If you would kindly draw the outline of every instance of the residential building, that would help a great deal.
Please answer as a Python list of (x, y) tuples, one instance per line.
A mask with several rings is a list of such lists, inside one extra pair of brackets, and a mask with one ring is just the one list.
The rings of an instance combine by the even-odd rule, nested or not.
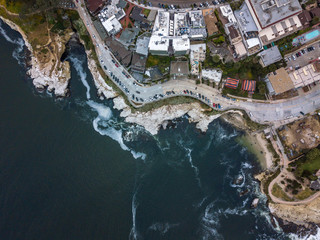
[(216, 17), (212, 8), (208, 8), (210, 9), (206, 9), (202, 10), (202, 13), (204, 17), (205, 23), (207, 30), (208, 37), (218, 33), (219, 31), (217, 26), (217, 22), (218, 22)]
[(256, 25), (246, 4), (243, 4), (240, 8), (240, 9), (234, 12), (235, 17), (236, 17), (239, 29), (243, 39), (244, 44), (247, 50), (248, 55), (252, 55), (261, 50), (262, 46), (259, 39), (258, 33), (258, 29)]
[(236, 58), (240, 58), (248, 54), (244, 44), (242, 40), (242, 37), (238, 28), (238, 25), (237, 20), (230, 6), (231, 5), (224, 5), (219, 8), (219, 16), (222, 23), (224, 27), (225, 31), (229, 38), (230, 42), (233, 46), (234, 50), (234, 57)]
[(203, 69), (201, 75), (202, 75), (202, 79), (207, 79), (211, 82), (215, 82), (216, 84), (220, 83), (222, 76), (222, 71), (217, 69)]
[(148, 56), (148, 46), (150, 41), (150, 37), (142, 35), (138, 37), (136, 44), (136, 53), (146, 56)]
[(140, 8), (136, 6), (135, 6), (132, 11), (130, 15), (130, 18), (134, 20), (136, 22), (140, 23), (144, 21), (144, 15), (142, 13), (142, 8)]
[(311, 23), (312, 17), (309, 11), (305, 10), (303, 10), (298, 16), (299, 19), (303, 27), (304, 26), (309, 26), (310, 21)]
[(190, 46), (190, 56), (191, 74), (194, 75), (198, 75), (199, 73), (199, 64), (205, 60), (206, 56), (206, 44), (195, 44)]
[(289, 75), (285, 69), (284, 68), (280, 68), (275, 71), (268, 74), (267, 76), (270, 82), (275, 93), (276, 94), (280, 94), (288, 91), (294, 88), (294, 85)]
[(307, 86), (315, 82), (316, 82), (320, 81), (320, 67), (319, 69), (320, 63), (318, 62), (313, 62), (297, 70), (295, 70), (289, 73), (289, 76), (293, 82), (294, 88), (299, 88)]
[(96, 15), (102, 8), (104, 5), (106, 1), (107, 0), (86, 0), (86, 5), (89, 11), (92, 15)]
[(262, 66), (265, 67), (270, 65), (281, 60), (282, 58), (282, 56), (277, 46), (273, 46), (273, 47), (266, 49), (259, 53), (258, 56), (260, 56), (260, 60), (259, 61)]
[(260, 39), (263, 45), (266, 45), (270, 43), (286, 36), (295, 32), (303, 27), (300, 21), (298, 15), (303, 11), (298, 0), (245, 0), (245, 4), (246, 4), (256, 25), (258, 29)]
[(114, 15), (113, 16), (104, 21), (102, 21), (102, 24), (109, 35), (110, 36), (117, 34), (122, 28), (121, 24)]
[(180, 78), (184, 78), (188, 77), (189, 73), (189, 65), (187, 61), (174, 61), (176, 62), (171, 62), (170, 70), (170, 74), (171, 78), (176, 79)]
[(127, 28), (122, 31), (120, 36), (118, 40), (124, 45), (128, 46), (133, 43), (133, 42), (138, 35), (141, 29), (133, 27), (135, 28)]
[(128, 67), (130, 64), (131, 60), (132, 52), (128, 50), (119, 42), (114, 40), (110, 37), (108, 37), (105, 42), (119, 62), (126, 67)]
[(190, 30), (189, 33), (189, 38), (192, 40), (201, 40), (206, 38), (207, 36), (205, 21), (201, 10), (197, 10), (193, 11), (189, 11), (187, 17)]
[[(184, 32), (180, 26), (185, 20), (181, 19), (181, 14), (179, 14), (179, 19), (177, 18), (175, 21), (174, 14), (163, 10), (159, 10), (155, 21), (153, 30), (152, 35), (150, 39), (148, 48), (150, 53), (154, 55), (184, 55), (189, 53), (190, 47), (190, 41), (188, 37), (188, 32), (186, 28)], [(176, 27), (174, 22), (176, 21)]]
[(146, 65), (147, 57), (136, 53), (134, 53), (132, 57), (132, 59), (130, 67), (131, 71), (136, 72), (143, 74), (145, 70)]

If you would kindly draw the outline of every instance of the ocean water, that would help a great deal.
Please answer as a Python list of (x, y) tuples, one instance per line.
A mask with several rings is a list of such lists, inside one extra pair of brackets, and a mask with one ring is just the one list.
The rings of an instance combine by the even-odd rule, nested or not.
[[(176, 120), (170, 129), (161, 130), (157, 136), (152, 136), (141, 127), (126, 123), (119, 116), (119, 111), (113, 109), (112, 100), (101, 100), (97, 97), (92, 77), (87, 67), (84, 49), (80, 46), (73, 46), (67, 60), (71, 62), (72, 78), (70, 83), (71, 97), (58, 100), (48, 92), (39, 93), (33, 88), (31, 80), (26, 76), (26, 50), (21, 36), (0, 21), (0, 111), (1, 115), (0, 142), (0, 239), (153, 239), (191, 239), (300, 239), (296, 234), (284, 234), (278, 227), (274, 228), (270, 222), (270, 215), (265, 203), (267, 198), (259, 192), (258, 184), (252, 176), (260, 170), (255, 157), (236, 140), (242, 133), (218, 119), (211, 123), (206, 135), (199, 133), (194, 124), (188, 124), (187, 116)], [(251, 209), (250, 204), (255, 197), (261, 198), (257, 209)], [(238, 186), (232, 182), (240, 173), (244, 178), (244, 182)], [(249, 194), (240, 197), (239, 192), (249, 189)]]

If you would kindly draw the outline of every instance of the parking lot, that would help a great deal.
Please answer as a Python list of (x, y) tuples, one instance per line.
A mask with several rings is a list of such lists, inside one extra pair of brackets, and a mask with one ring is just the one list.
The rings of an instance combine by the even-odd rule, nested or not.
[(303, 67), (309, 64), (309, 62), (320, 56), (320, 40), (316, 42), (308, 45), (306, 45), (302, 47), (298, 50), (289, 54), (285, 55), (285, 61), (287, 62), (287, 66), (296, 69)]
[(149, 6), (151, 2), (151, 6), (156, 7), (160, 7), (167, 5), (168, 5), (170, 9), (173, 4), (176, 10), (176, 8), (190, 8), (191, 6), (191, 5), (195, 8), (199, 8), (217, 5), (225, 3), (225, 0), (215, 0), (211, 1), (197, 0), (148, 0)]

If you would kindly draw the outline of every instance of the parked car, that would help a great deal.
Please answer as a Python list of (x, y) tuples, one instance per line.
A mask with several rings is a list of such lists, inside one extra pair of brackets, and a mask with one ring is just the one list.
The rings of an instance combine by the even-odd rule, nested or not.
[(293, 61), (297, 60), (296, 59), (295, 55), (292, 55), (292, 56)]

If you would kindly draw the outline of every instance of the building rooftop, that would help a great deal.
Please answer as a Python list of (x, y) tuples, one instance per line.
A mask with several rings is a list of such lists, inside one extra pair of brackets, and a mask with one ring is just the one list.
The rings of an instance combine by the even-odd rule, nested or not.
[(99, 20), (94, 20), (93, 22), (94, 26), (98, 32), (98, 33), (102, 40), (103, 40), (108, 37), (107, 33), (103, 25), (102, 24)]
[(303, 10), (298, 16), (299, 19), (302, 25), (308, 24), (312, 19), (310, 12), (306, 10)]
[(114, 15), (113, 16), (104, 21), (102, 21), (102, 24), (108, 33), (109, 35), (113, 35), (119, 32), (122, 28), (121, 24)]
[(119, 2), (115, 5), (119, 8), (123, 8), (122, 9), (126, 7), (127, 3), (125, 0), (119, 0)]
[(243, 32), (251, 32), (258, 31), (258, 29), (250, 12), (248, 7), (246, 3), (244, 3), (239, 10), (234, 11), (234, 14), (237, 20), (238, 20), (238, 24), (240, 28)]
[(180, 51), (188, 51), (190, 48), (190, 41), (188, 37), (186, 36), (187, 37), (173, 38), (172, 43), (173, 48), (175, 52)]
[(101, 9), (105, 2), (105, 0), (86, 0), (87, 4), (87, 7), (92, 14), (97, 13), (97, 11)]
[(139, 28), (135, 28), (136, 27), (132, 28), (127, 28), (123, 30), (120, 36), (119, 41), (123, 43), (124, 44), (131, 44), (136, 37), (139, 33)]
[(278, 46), (274, 46), (272, 47), (267, 49), (262, 51), (262, 52), (257, 55), (260, 56), (261, 62), (262, 60), (262, 65), (265, 67), (276, 62), (281, 60), (282, 58), (282, 56), (278, 48)]
[(134, 53), (132, 57), (131, 66), (131, 70), (134, 71), (142, 73), (144, 73), (145, 68), (147, 59), (146, 56), (141, 55), (136, 53)]
[(290, 90), (294, 88), (294, 85), (286, 70), (283, 68), (279, 68), (281, 69), (278, 69), (274, 72), (269, 73), (268, 75), (268, 79), (269, 79), (276, 94), (284, 93), (285, 92)]
[(219, 83), (221, 79), (222, 75), (222, 71), (220, 70), (215, 69), (211, 70), (203, 69), (202, 72), (202, 78), (206, 78), (207, 79), (212, 80), (217, 83)]
[(232, 25), (228, 27), (230, 38), (233, 39), (239, 37), (239, 33), (237, 29), (236, 29), (234, 25)]
[(272, 25), (298, 13), (302, 11), (301, 5), (300, 4), (298, 0), (247, 0), (250, 5), (252, 8), (257, 19), (262, 29)]
[(132, 11), (130, 15), (131, 18), (135, 21), (142, 22), (144, 19), (142, 12), (142, 9), (136, 6), (135, 6)]
[(293, 83), (295, 88), (303, 87), (308, 85), (316, 81), (319, 81), (320, 79), (320, 73), (317, 69), (316, 64), (318, 63), (312, 63), (290, 73), (289, 74), (289, 75)]
[(205, 11), (210, 9), (205, 9), (203, 12), (205, 22), (208, 34), (210, 36), (219, 31), (217, 26), (216, 23), (218, 22), (216, 17), (211, 8), (212, 13)]
[(143, 55), (147, 56), (148, 54), (148, 47), (150, 39), (150, 37), (140, 37), (137, 39), (136, 46), (136, 52), (142, 55)]
[(170, 71), (170, 75), (188, 75), (189, 73), (189, 65), (187, 61), (178, 61), (174, 62), (171, 62)]
[(153, 22), (154, 22), (157, 14), (157, 11), (155, 10), (151, 10), (147, 18), (148, 21)]
[(132, 52), (126, 49), (122, 44), (117, 41), (113, 40), (111, 36), (106, 39), (106, 43), (107, 45), (111, 50), (114, 55), (123, 65), (127, 66), (130, 65)]
[(221, 6), (220, 9), (221, 15), (222, 15), (224, 19), (221, 19), (221, 20), (223, 24), (230, 23), (236, 23), (237, 21), (230, 6), (231, 5), (223, 5), (225, 6)]

